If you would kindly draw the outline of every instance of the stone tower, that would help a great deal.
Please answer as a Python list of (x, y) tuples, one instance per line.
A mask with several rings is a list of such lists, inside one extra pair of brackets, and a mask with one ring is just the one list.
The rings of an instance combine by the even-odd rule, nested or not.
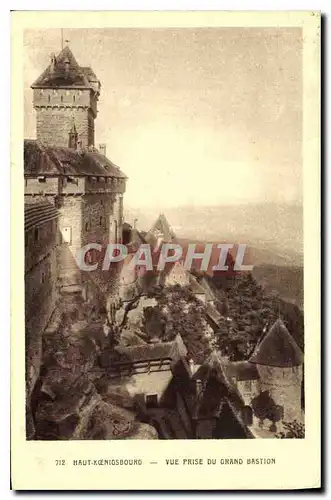
[(69, 136), (74, 125), (76, 130), (78, 147), (87, 148), (94, 146), (95, 141), (94, 134), (94, 121), (97, 115), (97, 103), (100, 91), (100, 82), (90, 67), (80, 67), (68, 46), (67, 45), (57, 57), (52, 54), (49, 66), (31, 86), (34, 92), (34, 105), (37, 115), (37, 139), (45, 145), (63, 147), (70, 147), (69, 142)]
[(270, 329), (258, 344), (249, 361), (256, 364), (260, 377), (260, 383), (261, 391), (267, 391), (276, 404), (283, 408), (283, 416), (282, 420), (286, 421), (301, 420), (302, 415), (301, 404), (302, 371), (303, 359), (303, 354), (281, 319), (279, 317), (275, 322)]
[[(50, 64), (32, 86), (34, 93), (34, 105), (37, 115), (37, 140), (25, 140), (24, 148), (25, 203), (32, 203), (46, 200), (56, 206), (60, 214), (58, 226), (59, 233), (57, 285), (61, 293), (81, 292), (87, 298), (94, 295), (105, 295), (108, 288), (113, 287), (115, 269), (103, 273), (101, 263), (96, 271), (90, 272), (81, 269), (78, 264), (76, 258), (82, 247), (90, 243), (97, 243), (105, 247), (107, 243), (122, 242), (123, 210), (123, 197), (126, 185), (126, 175), (105, 156), (105, 145), (100, 152), (94, 146), (94, 123), (97, 113), (97, 102), (100, 90), (100, 84), (91, 68), (79, 66), (68, 46), (56, 57), (52, 55)], [(101, 259), (101, 254), (90, 252), (85, 259), (86, 263), (93, 265), (96, 258)]]

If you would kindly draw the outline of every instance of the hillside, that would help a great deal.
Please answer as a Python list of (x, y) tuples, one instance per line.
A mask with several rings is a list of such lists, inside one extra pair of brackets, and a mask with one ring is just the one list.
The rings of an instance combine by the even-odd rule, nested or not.
[(272, 265), (262, 265), (254, 266), (253, 274), (256, 279), (264, 288), (267, 293), (273, 295), (279, 295), (284, 300), (294, 304), (303, 309), (303, 268), (301, 267), (278, 266)]

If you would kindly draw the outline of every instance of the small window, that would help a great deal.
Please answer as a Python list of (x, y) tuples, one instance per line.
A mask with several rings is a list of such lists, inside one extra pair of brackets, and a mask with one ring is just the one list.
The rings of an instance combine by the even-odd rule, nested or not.
[(35, 228), (34, 231), (34, 241), (38, 241), (39, 237), (39, 232), (38, 228)]
[(104, 217), (100, 216), (99, 224), (102, 225), (103, 223), (103, 218)]
[(44, 176), (39, 176), (38, 178), (38, 182), (41, 183), (46, 183), (46, 177)]
[(76, 181), (74, 177), (68, 176), (67, 178), (67, 182), (69, 183), (76, 184)]
[(72, 240), (72, 232), (71, 227), (68, 226), (61, 229), (62, 238), (62, 242), (70, 245)]
[(76, 98), (75, 94), (74, 96), (73, 94), (73, 102), (75, 102)]
[(89, 225), (87, 221), (85, 224), (85, 231), (88, 231), (89, 227)]
[(46, 276), (44, 272), (42, 272), (41, 275), (41, 283), (44, 284), (46, 280)]
[(154, 408), (158, 407), (158, 399), (157, 394), (149, 394), (151, 395), (146, 395), (146, 407), (149, 408)]

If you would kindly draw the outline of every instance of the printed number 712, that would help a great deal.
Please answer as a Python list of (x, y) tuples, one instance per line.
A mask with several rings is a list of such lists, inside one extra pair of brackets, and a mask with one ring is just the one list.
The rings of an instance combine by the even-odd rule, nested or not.
[(55, 460), (55, 465), (58, 466), (65, 465), (65, 460), (63, 459), (58, 459), (60, 460)]

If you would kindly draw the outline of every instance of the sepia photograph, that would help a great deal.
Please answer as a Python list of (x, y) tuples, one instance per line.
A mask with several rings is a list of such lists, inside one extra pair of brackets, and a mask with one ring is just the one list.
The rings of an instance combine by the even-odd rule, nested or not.
[(25, 132), (24, 153), (26, 404), (26, 438), (40, 440), (87, 439), (197, 439), (304, 438), (304, 370), (302, 178), (302, 30), (297, 28), (205, 28), (201, 29), (59, 29), (29, 30), (24, 35)]

